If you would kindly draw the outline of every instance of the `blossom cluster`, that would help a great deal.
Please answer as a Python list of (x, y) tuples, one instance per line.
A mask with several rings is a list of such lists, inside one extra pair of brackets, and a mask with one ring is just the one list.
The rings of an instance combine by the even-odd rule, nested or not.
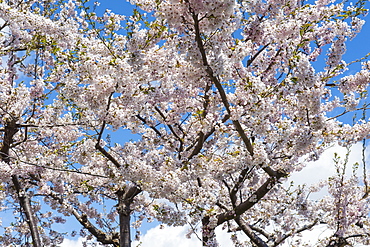
[[(240, 229), (249, 237), (249, 245), (259, 241), (276, 246), (323, 222), (336, 233), (331, 238), (322, 240), (321, 246), (327, 246), (329, 242), (355, 235), (354, 242), (367, 243), (368, 217), (369, 211), (362, 181), (367, 185), (366, 175), (353, 174), (348, 177), (339, 172), (317, 186), (317, 190), (328, 187), (329, 195), (318, 201), (309, 200), (309, 193), (315, 191), (314, 187), (287, 187), (282, 184), (290, 175), (300, 171), (313, 160), (317, 160), (328, 147), (337, 144), (348, 146), (369, 137), (370, 127), (368, 119), (355, 117), (352, 123), (341, 117), (363, 110), (365, 114), (370, 73), (370, 62), (363, 58), (360, 72), (344, 76), (351, 63), (343, 60), (347, 41), (355, 37), (364, 23), (358, 16), (364, 9), (332, 1), (321, 0), (303, 6), (301, 1), (273, 0), (262, 1), (166, 0), (161, 1), (131, 0), (141, 9), (126, 17), (109, 10), (100, 15), (81, 0), (57, 1), (21, 1), (0, 3), (0, 17), (4, 22), (4, 31), (0, 34), (2, 53), (0, 76), (0, 172), (7, 175), (1, 178), (0, 195), (4, 205), (14, 205), (15, 222), (6, 228), (0, 243), (6, 245), (12, 243), (21, 244), (31, 238), (37, 243), (37, 237), (28, 230), (33, 224), (45, 226), (39, 233), (43, 247), (62, 239), (62, 234), (53, 231), (53, 224), (64, 223), (72, 215), (82, 226), (81, 235), (104, 242), (117, 243), (122, 218), (139, 215), (132, 226), (137, 227), (146, 219), (177, 226), (187, 224), (201, 228), (205, 245), (217, 246), (214, 229), (226, 222), (231, 232)], [(240, 245), (242, 241), (233, 235), (234, 244)], [(320, 60), (326, 61), (321, 67), (315, 63)]]

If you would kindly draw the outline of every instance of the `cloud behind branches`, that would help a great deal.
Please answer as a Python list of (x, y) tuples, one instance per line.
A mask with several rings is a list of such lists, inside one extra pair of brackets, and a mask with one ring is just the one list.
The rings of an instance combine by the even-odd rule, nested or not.
[[(201, 242), (193, 233), (189, 239), (186, 236), (189, 230), (189, 226), (175, 226), (177, 227), (167, 226), (162, 227), (159, 225), (151, 224), (152, 227), (142, 234), (139, 241), (136, 240), (132, 242), (132, 247), (149, 247), (153, 246), (160, 247), (201, 247)], [(334, 153), (337, 153), (343, 161), (348, 151), (349, 150), (340, 146), (333, 146), (324, 152), (317, 161), (308, 163), (308, 165), (299, 172), (292, 175), (285, 184), (290, 184), (290, 181), (294, 181), (295, 186), (306, 184), (311, 185), (326, 179), (335, 173), (334, 160)], [(310, 246), (315, 246), (319, 240), (332, 235), (333, 231), (329, 230), (325, 225), (317, 225), (313, 229), (303, 232), (302, 237), (303, 241)], [(363, 143), (357, 143), (350, 148), (350, 153), (348, 158), (347, 173), (351, 173), (353, 165), (357, 162), (360, 165), (357, 171), (360, 177), (363, 171), (362, 156)], [(232, 245), (231, 234), (221, 230), (221, 226), (216, 229), (217, 239), (220, 247), (227, 247)], [(59, 247), (83, 247), (83, 237), (75, 240), (66, 239)], [(314, 200), (321, 198), (329, 193), (325, 188), (309, 197)], [(281, 247), (288, 247), (295, 239), (288, 239), (286, 243)], [(369, 149), (365, 149), (365, 157), (366, 161), (370, 154)], [(245, 241), (247, 237), (239, 235), (239, 240)], [(361, 247), (365, 245), (356, 245), (356, 247)]]

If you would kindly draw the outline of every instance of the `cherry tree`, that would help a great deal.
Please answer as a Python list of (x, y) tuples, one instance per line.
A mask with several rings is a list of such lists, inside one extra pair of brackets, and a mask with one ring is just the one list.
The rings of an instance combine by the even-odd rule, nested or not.
[[(2, 178), (1, 182), (2, 204), (2, 211), (6, 212), (6, 220), (14, 213), (14, 220), (3, 228), (1, 241), (3, 246), (20, 245), (31, 241), (34, 246), (42, 246), (60, 243), (62, 239), (61, 234), (51, 229), (52, 222), (63, 222), (64, 220), (58, 216), (51, 217), (51, 213), (40, 210), (40, 197), (46, 196), (42, 191), (47, 189), (47, 184), (52, 182), (52, 177), (56, 178), (57, 172), (71, 170), (66, 168), (65, 160), (67, 160), (68, 152), (64, 152), (80, 135), (77, 127), (73, 121), (74, 117), (72, 113), (68, 111), (68, 107), (61, 104), (57, 101), (53, 102), (53, 97), (60, 84), (48, 81), (48, 75), (55, 62), (50, 59), (50, 50), (57, 49), (46, 35), (44, 30), (35, 28), (32, 23), (43, 21), (54, 13), (48, 8), (52, 8), (56, 5), (50, 1), (42, 4), (36, 2), (18, 1), (14, 2), (1, 3), (2, 22), (1, 29), (1, 54), (2, 60), (0, 102), (1, 126), (1, 150), (0, 148)], [(27, 14), (31, 9), (37, 13), (29, 16), (21, 21), (18, 19)], [(62, 188), (63, 180), (53, 184)], [(45, 29), (52, 21), (43, 24)]]
[[(130, 227), (138, 228), (144, 219), (157, 221), (170, 225), (189, 225), (203, 246), (217, 246), (214, 229), (219, 226), (230, 232), (242, 232), (249, 240), (243, 243), (236, 233), (231, 236), (235, 246), (277, 246), (320, 224), (325, 224), (334, 234), (320, 241), (319, 246), (342, 246), (358, 243), (367, 244), (369, 240), (367, 171), (364, 161), (362, 173), (346, 173), (348, 162), (335, 157), (337, 174), (313, 187), (289, 187), (284, 184), (291, 174), (297, 173), (335, 143), (347, 147), (368, 137), (370, 126), (366, 118), (370, 62), (364, 57), (356, 62), (363, 65), (358, 73), (345, 74), (352, 62), (343, 60), (346, 42), (355, 37), (365, 22), (359, 18), (365, 13), (363, 0), (352, 4), (322, 0), (314, 2), (278, 0), (264, 1), (189, 1), (130, 1), (138, 7), (129, 18), (108, 10), (99, 15), (99, 4), (86, 1), (18, 1), (1, 2), (3, 71), (1, 96), (2, 170), (2, 197), (4, 202), (14, 204), (18, 213), (15, 223), (5, 229), (1, 243), (31, 243), (35, 246), (49, 246), (64, 237), (52, 224), (75, 218), (83, 229), (78, 233), (99, 243), (115, 246), (131, 246)], [(318, 201), (310, 200), (309, 194), (327, 186), (328, 196)], [(344, 117), (354, 113), (365, 114), (346, 123)], [(304, 246), (298, 237), (292, 245)], [(137, 221), (130, 219), (133, 214), (137, 215)]]

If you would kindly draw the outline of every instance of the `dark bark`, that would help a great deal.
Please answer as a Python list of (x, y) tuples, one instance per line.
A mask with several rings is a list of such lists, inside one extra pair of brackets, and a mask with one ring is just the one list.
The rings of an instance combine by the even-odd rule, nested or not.
[(130, 224), (130, 219), (131, 211), (130, 207), (132, 203), (135, 196), (139, 194), (141, 190), (135, 186), (132, 186), (127, 188), (120, 190), (116, 193), (118, 197), (118, 200), (117, 211), (119, 215), (120, 233), (120, 239), (119, 246), (122, 247), (131, 247)]
[(239, 225), (240, 229), (244, 232), (255, 245), (259, 247), (268, 247), (267, 243), (261, 239), (258, 235), (254, 233), (254, 231), (250, 228), (248, 224), (245, 224), (242, 220), (240, 216), (238, 216), (235, 218), (235, 222)]
[(266, 182), (251, 195), (248, 199), (236, 206), (234, 210), (231, 210), (228, 212), (218, 215), (218, 218), (217, 225), (220, 225), (225, 222), (229, 220), (235, 219), (236, 217), (241, 215), (245, 212), (251, 208), (261, 200), (278, 182), (280, 178), (286, 175), (285, 173), (278, 173), (280, 174), (276, 177), (272, 177), (268, 178)]
[[(139, 194), (142, 190), (134, 185), (129, 186), (128, 184), (125, 188), (121, 189), (116, 192), (118, 199), (117, 211), (119, 215), (119, 223), (120, 227), (119, 238), (119, 247), (131, 247), (130, 224), (130, 217), (131, 211), (130, 207), (133, 201), (135, 196)], [(107, 123), (103, 122), (98, 138), (95, 148), (101, 152), (104, 156), (118, 168), (120, 168), (121, 164), (107, 151), (102, 147), (99, 143), (102, 137), (106, 124)], [(110, 105), (110, 101), (111, 97), (110, 96), (107, 108), (107, 112)]]
[(27, 192), (21, 185), (19, 179), (18, 175), (13, 175), (12, 178), (13, 183), (15, 188), (17, 192), (17, 194), (21, 208), (26, 217), (26, 221), (29, 227), (31, 234), (33, 242), (33, 246), (38, 247), (42, 247), (38, 229), (37, 228), (37, 221), (33, 212), (32, 211), (31, 201)]
[[(37, 221), (35, 216), (32, 210), (31, 201), (26, 189), (23, 188), (20, 179), (18, 175), (12, 175), (12, 181), (17, 194), (17, 195), (21, 209), (21, 211), (25, 216), (25, 218), (30, 230), (32, 238), (32, 243), (34, 247), (41, 247), (41, 241), (39, 233), (37, 226)], [(0, 154), (2, 161), (8, 164), (10, 163), (10, 148), (14, 141), (14, 135), (19, 131), (15, 118), (7, 123), (4, 127), (4, 133), (2, 146), (0, 150)]]
[(209, 218), (210, 217), (206, 216), (202, 219), (202, 240), (203, 246), (207, 246), (206, 245), (208, 241), (208, 232)]
[(203, 246), (208, 246), (209, 241), (215, 238), (215, 228), (210, 226), (210, 218), (209, 216), (205, 216), (202, 220), (202, 240)]
[(334, 237), (334, 239), (332, 239), (326, 247), (343, 247), (349, 245), (349, 244), (346, 240), (345, 238), (341, 237)]
[(284, 235), (278, 239), (274, 241), (274, 245), (272, 246), (277, 246), (284, 242), (286, 239), (294, 235), (295, 234), (300, 233), (306, 230), (311, 229), (319, 222), (319, 219), (316, 219), (315, 221), (309, 224), (303, 226), (299, 229), (290, 233)]
[(102, 243), (103, 244), (109, 244), (115, 247), (119, 247), (119, 240), (118, 233), (114, 232), (110, 234), (106, 233), (99, 229), (91, 223), (86, 214), (80, 214), (72, 205), (67, 202), (64, 201), (61, 197), (56, 194), (52, 193), (52, 194), (48, 195), (55, 200), (61, 205), (65, 207), (69, 212), (71, 212), (78, 222), (96, 238), (98, 242)]
[[(236, 194), (239, 190), (242, 183), (243, 183), (248, 171), (246, 168), (240, 175), (241, 178), (235, 186), (230, 193), (231, 200), (233, 205), (233, 210), (231, 210), (222, 214), (218, 215), (217, 225), (220, 225), (226, 221), (239, 218), (241, 215), (252, 207), (257, 203), (278, 183), (279, 179), (287, 175), (284, 171), (275, 171), (270, 167), (263, 164), (259, 164), (259, 167), (267, 173), (269, 177), (265, 183), (260, 186), (246, 201), (236, 204)], [(189, 7), (194, 22), (195, 40), (200, 53), (202, 62), (205, 68), (206, 73), (211, 81), (216, 87), (228, 115), (231, 115), (230, 104), (228, 101), (227, 96), (219, 79), (215, 74), (207, 59), (206, 51), (199, 26), (200, 20), (197, 14)], [(254, 152), (252, 144), (250, 140), (247, 136), (241, 124), (238, 120), (232, 120), (233, 125), (240, 136), (250, 156), (254, 156)], [(257, 246), (266, 246), (262, 242), (257, 239), (251, 229), (249, 236), (254, 243), (255, 239), (257, 243), (261, 244)], [(206, 227), (204, 223), (202, 227)], [(249, 66), (250, 64), (252, 61), (249, 62)]]

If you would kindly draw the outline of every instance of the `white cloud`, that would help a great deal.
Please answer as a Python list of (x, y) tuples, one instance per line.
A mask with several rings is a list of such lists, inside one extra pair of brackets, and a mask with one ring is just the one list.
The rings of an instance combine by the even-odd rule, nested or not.
[[(343, 161), (347, 153), (347, 149), (343, 147), (336, 145), (323, 153), (318, 161), (314, 162), (311, 162), (301, 171), (294, 174), (289, 178), (288, 182), (294, 181), (295, 185), (301, 185), (305, 184), (309, 185), (317, 183), (335, 174), (334, 157), (334, 153), (337, 153)], [(133, 247), (147, 247), (151, 246), (162, 247), (170, 247), (174, 246), (185, 247), (201, 247), (201, 241), (193, 236), (192, 239), (186, 239), (185, 236), (188, 230), (188, 226), (180, 227), (166, 227), (160, 230), (158, 225), (143, 235), (141, 239), (142, 244), (138, 246), (139, 242), (134, 242)], [(327, 226), (323, 225), (318, 225), (309, 230), (302, 232), (302, 238), (303, 242), (313, 246), (317, 244), (319, 240), (332, 235), (333, 234), (332, 230), (328, 230)], [(357, 143), (351, 147), (348, 159), (347, 173), (352, 174), (352, 165), (357, 162), (362, 166), (362, 143)], [(232, 235), (219, 227), (215, 229), (217, 238), (220, 247), (226, 247), (233, 246), (230, 237)], [(327, 194), (327, 190), (323, 190), (313, 196), (317, 198)], [(289, 247), (294, 239), (290, 239), (281, 247)], [(369, 157), (369, 153), (366, 149), (365, 157)], [(240, 240), (246, 240), (246, 236), (241, 236)], [(360, 176), (362, 173), (362, 168), (358, 170)], [(356, 247), (365, 246), (363, 245), (356, 245)]]
[[(149, 229), (146, 233), (142, 235), (140, 241), (133, 241), (132, 247), (149, 247), (153, 246), (158, 247), (201, 247), (202, 245), (201, 241), (193, 234), (190, 239), (186, 238), (189, 228), (189, 226), (176, 226), (178, 227), (165, 226), (163, 229), (158, 225)], [(325, 151), (321, 156), (319, 160), (315, 162), (311, 162), (301, 171), (294, 174), (288, 180), (287, 185), (290, 181), (294, 181), (296, 185), (308, 184), (308, 185), (317, 183), (335, 174), (335, 168), (333, 160), (335, 152), (343, 159), (345, 158), (347, 151), (345, 147), (335, 146)], [(304, 243), (306, 243), (310, 246), (316, 246), (319, 240), (332, 235), (332, 231), (327, 229), (326, 225), (318, 225), (309, 230), (303, 232), (301, 237)], [(358, 161), (362, 166), (362, 143), (358, 143), (352, 146), (348, 161), (347, 173), (352, 173), (352, 165)], [(217, 240), (220, 247), (226, 247), (233, 246), (230, 238), (231, 234), (222, 229), (222, 227), (217, 227), (216, 232)], [(60, 247), (82, 247), (83, 238), (79, 238), (78, 240), (72, 240), (66, 239)], [(314, 195), (315, 198), (321, 197), (327, 194), (326, 190), (322, 190)], [(293, 239), (288, 239), (286, 243), (281, 247), (289, 247), (295, 238)], [(244, 235), (238, 232), (238, 239), (243, 241), (248, 238)], [(369, 153), (366, 149), (365, 157), (369, 157)], [(358, 172), (362, 175), (362, 167)], [(366, 246), (364, 245), (354, 245), (357, 247)]]
[[(302, 239), (304, 244), (308, 244), (310, 246), (317, 246), (320, 240), (329, 237), (333, 235), (334, 231), (327, 228), (327, 226), (323, 224), (324, 225), (318, 225), (309, 230), (303, 231), (301, 239)], [(281, 246), (284, 247), (290, 247), (293, 240), (298, 238), (293, 238), (295, 239), (289, 239)], [(351, 246), (356, 247), (365, 247), (369, 245), (356, 244), (355, 245), (351, 245)]]
[[(177, 227), (169, 226), (165, 226), (162, 230), (160, 226), (157, 226), (148, 230), (146, 234), (142, 235), (140, 241), (133, 241), (132, 247), (153, 247), (151, 246), (160, 247), (202, 247), (202, 242), (193, 233), (190, 239), (186, 238), (186, 234), (187, 234), (189, 230), (189, 226), (175, 226)], [(229, 233), (220, 226), (216, 228), (216, 237), (220, 247), (227, 247), (232, 246), (231, 235), (233, 233)], [(242, 241), (246, 241), (247, 237), (241, 233), (237, 233), (238, 235), (238, 239)]]
[(83, 243), (83, 238), (81, 237), (76, 240), (66, 239), (65, 238), (61, 245), (57, 246), (60, 247), (83, 247), (82, 241)]
[[(86, 238), (80, 237), (77, 239), (69, 239), (65, 238), (62, 243), (63, 244), (58, 245), (58, 247), (83, 247), (83, 242), (86, 242)], [(99, 243), (94, 239), (87, 241), (87, 246), (103, 246), (103, 245)]]
[(305, 230), (307, 231), (302, 232), (302, 237), (289, 238), (286, 241), (282, 246), (283, 247), (288, 247), (297, 239), (301, 239), (303, 243), (301, 244), (307, 244), (310, 246), (316, 246), (318, 243), (320, 239), (324, 239), (324, 238), (332, 236), (333, 232), (333, 231), (328, 229), (326, 225), (319, 225), (314, 227), (310, 230)]
[[(193, 233), (190, 239), (185, 236), (189, 230), (189, 226), (167, 226), (161, 227), (158, 225), (148, 230), (145, 235), (144, 233), (141, 237), (139, 241), (132, 241), (132, 247), (153, 247), (151, 246), (160, 247), (201, 247), (202, 245), (201, 240), (197, 238)], [(218, 241), (220, 247), (226, 247), (233, 246), (230, 238), (232, 233), (228, 233), (219, 226), (216, 230), (217, 241)], [(62, 244), (57, 247), (83, 247), (82, 241), (85, 239), (81, 237), (76, 240), (66, 239), (65, 238)], [(239, 232), (237, 237), (241, 240), (245, 241), (248, 238)]]
[[(192, 239), (187, 239), (185, 236), (189, 228), (188, 226), (180, 226), (174, 227), (170, 226), (166, 226), (162, 229), (158, 226), (148, 230), (148, 232), (142, 236), (140, 241), (134, 241), (131, 247), (153, 247), (151, 246), (160, 247), (202, 247), (201, 241), (192, 235)], [(318, 225), (311, 229), (303, 232), (301, 238), (305, 244), (307, 244), (310, 246), (315, 246), (318, 244), (319, 240), (331, 236), (333, 233), (333, 231), (327, 229), (326, 225)], [(231, 234), (220, 228), (222, 227), (217, 227), (216, 232), (217, 240), (220, 247), (227, 247), (234, 246), (230, 238)], [(241, 242), (247, 240), (246, 236), (238, 232), (238, 238)], [(282, 247), (290, 247), (294, 239), (288, 239), (285, 244), (282, 245)], [(367, 245), (355, 245), (355, 247), (364, 247)]]
[[(347, 148), (336, 145), (326, 150), (320, 157), (317, 161), (313, 162), (309, 162), (306, 167), (299, 172), (294, 173), (291, 175), (285, 185), (289, 185), (292, 180), (296, 186), (305, 184), (310, 185), (318, 183), (321, 181), (326, 180), (331, 176), (335, 175), (336, 170), (333, 159), (336, 152), (343, 162), (347, 153)], [(352, 172), (353, 165), (357, 162), (361, 165), (357, 172), (360, 177), (362, 174), (362, 143), (359, 142), (351, 147), (347, 165), (346, 174), (350, 175)], [(324, 189), (310, 196), (311, 199), (317, 199), (321, 198), (325, 195), (327, 195), (327, 191)], [(368, 149), (366, 149), (365, 157), (368, 157), (369, 155)]]
[(132, 246), (135, 247), (150, 247), (154, 246), (159, 247), (169, 247), (173, 246), (180, 247), (197, 247), (197, 246), (201, 247), (201, 243), (199, 239), (197, 239), (193, 234), (190, 239), (186, 238), (185, 235), (187, 234), (189, 227), (185, 226), (179, 226), (175, 227), (165, 226), (161, 230), (159, 225), (148, 230), (146, 234), (142, 235), (140, 241), (133, 241)]

